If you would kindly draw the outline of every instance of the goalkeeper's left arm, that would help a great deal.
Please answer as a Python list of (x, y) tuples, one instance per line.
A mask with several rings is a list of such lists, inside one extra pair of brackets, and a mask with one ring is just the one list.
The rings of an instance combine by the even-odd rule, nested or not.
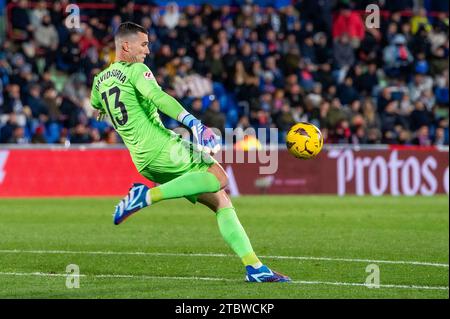
[(170, 95), (164, 92), (159, 85), (149, 69), (145, 64), (139, 63), (135, 63), (134, 68), (136, 68), (133, 77), (135, 86), (139, 92), (153, 102), (153, 103), (160, 111), (188, 127), (189, 127), (193, 135), (194, 142), (202, 149), (208, 152), (217, 153), (220, 149), (220, 139), (211, 129), (203, 125), (201, 121), (185, 110), (183, 106), (174, 98)]

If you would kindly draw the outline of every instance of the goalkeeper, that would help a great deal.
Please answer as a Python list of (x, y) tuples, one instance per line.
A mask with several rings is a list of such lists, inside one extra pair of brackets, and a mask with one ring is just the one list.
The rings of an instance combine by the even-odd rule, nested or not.
[[(164, 200), (184, 197), (193, 203), (200, 202), (215, 212), (221, 235), (234, 252), (239, 256), (246, 267), (246, 281), (257, 282), (290, 281), (289, 277), (271, 270), (260, 262), (253, 249), (245, 231), (239, 221), (229, 197), (224, 189), (228, 181), (227, 176), (220, 164), (211, 157), (210, 153), (216, 153), (220, 148), (219, 138), (192, 115), (187, 112), (174, 98), (162, 91), (149, 68), (142, 62), (149, 53), (147, 31), (142, 27), (131, 22), (125, 22), (120, 25), (115, 36), (116, 58), (113, 63), (94, 78), (91, 94), (91, 104), (103, 114), (107, 114), (116, 130), (129, 150), (133, 161), (141, 175), (161, 185), (151, 188), (143, 184), (133, 183), (127, 196), (116, 206), (113, 221), (117, 225), (142, 208)], [(172, 131), (164, 127), (158, 114), (158, 110), (181, 123), (190, 129), (193, 137), (193, 143), (184, 140)]]

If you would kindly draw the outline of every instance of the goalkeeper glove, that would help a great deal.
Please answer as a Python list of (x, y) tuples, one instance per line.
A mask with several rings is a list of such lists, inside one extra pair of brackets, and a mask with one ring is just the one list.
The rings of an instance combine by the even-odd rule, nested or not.
[(182, 122), (185, 126), (189, 127), (192, 133), (193, 139), (193, 143), (198, 146), (199, 149), (209, 153), (215, 154), (220, 150), (221, 146), (220, 141), (220, 137), (215, 134), (211, 129), (202, 124), (200, 120), (196, 119), (193, 115), (187, 113), (182, 120)]

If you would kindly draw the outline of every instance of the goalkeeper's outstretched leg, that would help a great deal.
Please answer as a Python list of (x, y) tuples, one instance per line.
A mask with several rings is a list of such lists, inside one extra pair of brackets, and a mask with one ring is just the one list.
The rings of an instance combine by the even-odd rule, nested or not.
[(290, 278), (277, 272), (273, 271), (261, 262), (255, 253), (248, 237), (236, 214), (235, 209), (228, 195), (224, 190), (228, 183), (228, 178), (225, 171), (220, 164), (216, 163), (203, 172), (190, 172), (185, 174), (157, 187), (151, 189), (143, 184), (134, 184), (127, 195), (119, 204), (114, 215), (114, 223), (119, 224), (134, 213), (142, 208), (159, 201), (175, 198), (185, 197), (193, 202), (198, 201), (208, 207), (215, 213), (220, 233), (225, 241), (241, 260), (246, 268), (246, 281), (251, 282), (290, 282)]
[[(213, 194), (225, 188), (229, 182), (226, 174), (222, 167), (218, 163), (214, 163), (205, 171), (194, 171), (188, 172), (157, 187), (150, 188), (143, 184), (139, 183), (133, 184), (128, 193), (119, 203), (116, 207), (113, 217), (114, 224), (118, 225), (124, 221), (133, 214), (143, 208), (160, 201), (165, 200), (184, 197), (195, 203), (199, 195), (204, 194)], [(215, 200), (208, 198), (204, 200), (205, 204), (210, 199), (214, 205)], [(215, 212), (215, 206), (209, 207)]]
[(256, 255), (254, 251), (247, 235), (236, 214), (235, 209), (232, 204), (231, 200), (226, 192), (223, 189), (215, 193), (206, 193), (199, 196), (198, 201), (208, 207), (215, 212), (220, 233), (225, 241), (229, 246), (240, 258), (246, 268), (246, 275), (245, 280), (249, 282), (288, 282), (292, 280), (289, 277), (274, 271), (262, 263)]
[(143, 184), (137, 183), (133, 184), (128, 193), (119, 203), (116, 207), (113, 216), (114, 225), (120, 224), (133, 214), (143, 208), (163, 200), (185, 197), (189, 199), (191, 202), (195, 203), (199, 194), (208, 193), (214, 193), (225, 187), (227, 183), (227, 179), (225, 173), (219, 164), (215, 163), (205, 171), (191, 171), (184, 174), (154, 188), (150, 188)]

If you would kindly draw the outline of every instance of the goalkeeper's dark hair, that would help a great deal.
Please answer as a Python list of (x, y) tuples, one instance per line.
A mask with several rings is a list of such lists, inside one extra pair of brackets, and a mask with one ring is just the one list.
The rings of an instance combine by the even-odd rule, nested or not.
[(127, 22), (121, 23), (118, 28), (115, 35), (115, 39), (124, 37), (135, 34), (140, 33), (148, 34), (147, 30), (143, 27), (135, 23), (131, 22)]

